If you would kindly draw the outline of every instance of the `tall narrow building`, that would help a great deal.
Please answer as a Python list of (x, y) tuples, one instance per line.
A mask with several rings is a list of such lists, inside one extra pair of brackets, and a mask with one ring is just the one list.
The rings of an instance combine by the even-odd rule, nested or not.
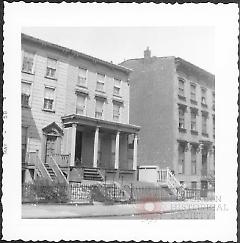
[(124, 61), (121, 65), (133, 70), (130, 75), (130, 122), (141, 126), (141, 130), (139, 134), (138, 159), (140, 165), (156, 165), (162, 168), (169, 167), (181, 183), (191, 188), (208, 188), (212, 186), (211, 180), (214, 176), (215, 160), (214, 156), (215, 144), (215, 76), (212, 74), (178, 57), (152, 57), (148, 47), (144, 52), (144, 58), (132, 59)]

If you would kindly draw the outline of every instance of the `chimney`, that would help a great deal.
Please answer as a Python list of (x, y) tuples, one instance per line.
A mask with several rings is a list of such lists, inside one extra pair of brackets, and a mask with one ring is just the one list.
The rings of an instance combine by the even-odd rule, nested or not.
[(151, 57), (151, 50), (150, 52), (149, 47), (147, 47), (147, 48), (144, 52), (144, 59), (150, 59)]

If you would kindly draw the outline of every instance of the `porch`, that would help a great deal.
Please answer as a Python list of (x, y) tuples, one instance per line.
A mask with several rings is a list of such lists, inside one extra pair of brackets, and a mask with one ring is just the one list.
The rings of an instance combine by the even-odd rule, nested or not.
[[(80, 179), (85, 180), (96, 180), (98, 179), (115, 181), (136, 180), (137, 158), (137, 148), (138, 138), (137, 134), (140, 128), (136, 126), (107, 121), (78, 115), (71, 115), (62, 117), (64, 128), (63, 145), (62, 149), (63, 153), (62, 155), (55, 155), (56, 160), (60, 167), (70, 168), (69, 177), (69, 181), (75, 181)], [(68, 155), (68, 159), (66, 159), (66, 155)]]

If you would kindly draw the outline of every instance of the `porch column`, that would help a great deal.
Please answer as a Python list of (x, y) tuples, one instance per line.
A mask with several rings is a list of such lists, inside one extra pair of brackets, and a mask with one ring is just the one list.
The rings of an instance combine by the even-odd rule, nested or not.
[(119, 137), (120, 133), (118, 130), (116, 134), (115, 149), (115, 163), (114, 168), (117, 169), (119, 168)]
[(71, 154), (70, 161), (70, 166), (75, 166), (75, 154), (76, 138), (76, 132), (77, 124), (72, 124), (71, 133), (71, 146), (70, 150)]
[(137, 168), (137, 150), (138, 142), (138, 138), (137, 134), (134, 134), (134, 144), (133, 159), (133, 170), (136, 170)]
[(99, 134), (99, 127), (96, 127), (94, 141), (94, 148), (93, 163), (93, 167), (96, 168), (97, 166), (98, 154), (98, 150)]

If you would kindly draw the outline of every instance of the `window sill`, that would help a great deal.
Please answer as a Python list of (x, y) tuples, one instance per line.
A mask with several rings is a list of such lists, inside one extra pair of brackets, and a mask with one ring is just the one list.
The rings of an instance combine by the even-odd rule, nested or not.
[(113, 94), (114, 97), (122, 99), (122, 96), (117, 94)]
[(43, 107), (42, 111), (53, 113), (55, 113), (55, 110), (44, 109)]
[(186, 133), (187, 130), (184, 128), (180, 128), (179, 126), (178, 130), (179, 128), (179, 132), (184, 133)]
[(195, 100), (190, 99), (191, 104), (197, 105), (199, 103)]
[(205, 108), (209, 107), (206, 105), (208, 104), (201, 103), (201, 106)]
[(202, 136), (207, 137), (208, 137), (210, 136), (206, 133), (202, 132)]
[(32, 108), (28, 105), (22, 105), (22, 108), (26, 109), (30, 109)]
[(191, 130), (191, 134), (196, 135), (198, 135), (198, 131), (194, 130)]
[(104, 90), (100, 90), (96, 89), (95, 91), (100, 93), (105, 94), (105, 91)]
[(178, 93), (178, 98), (184, 101), (186, 101), (186, 97), (179, 94)]
[(47, 76), (44, 77), (48, 79), (55, 80), (56, 82), (57, 78), (48, 76)]
[(30, 72), (23, 70), (20, 72), (31, 75), (35, 75), (35, 73), (34, 72)]
[(76, 84), (78, 85), (76, 86), (84, 89), (88, 89), (89, 88), (85, 85)]

